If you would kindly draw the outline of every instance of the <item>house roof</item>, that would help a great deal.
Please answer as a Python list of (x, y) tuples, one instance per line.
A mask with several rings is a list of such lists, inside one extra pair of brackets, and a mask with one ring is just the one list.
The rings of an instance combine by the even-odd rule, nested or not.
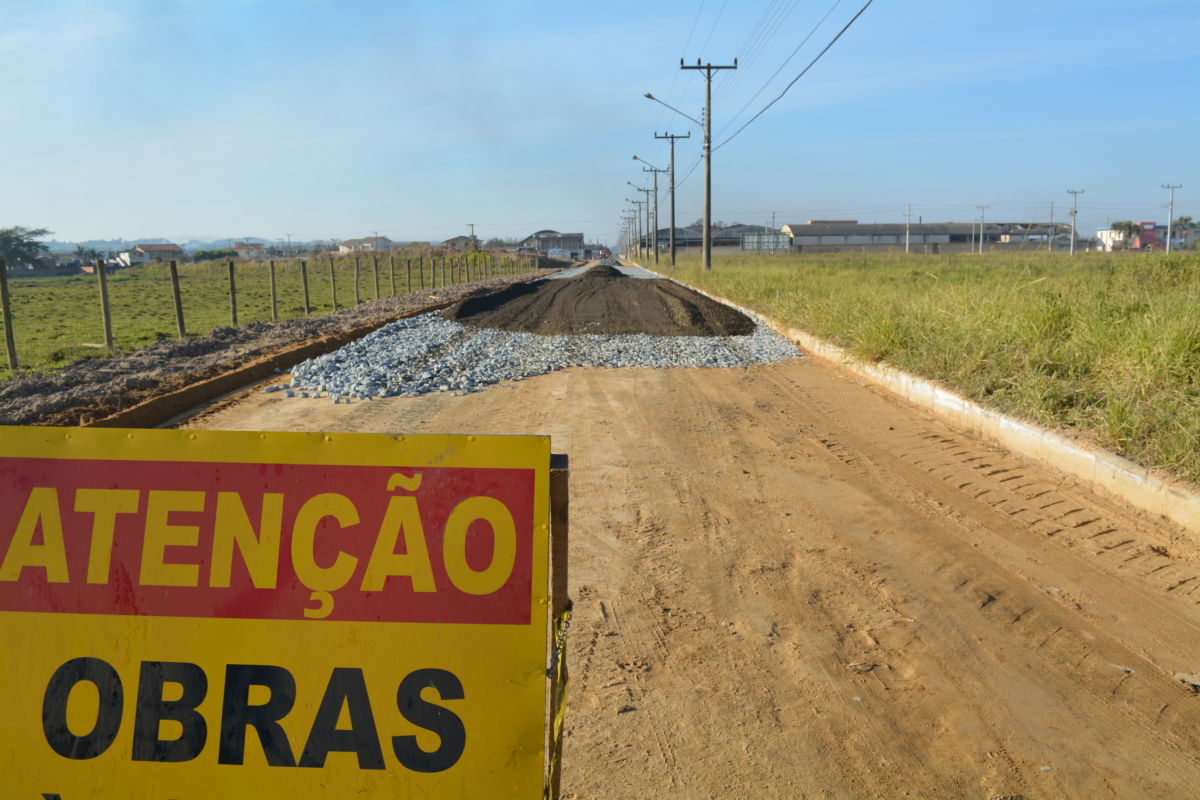
[(182, 248), (174, 244), (138, 244), (133, 249), (144, 253), (163, 252), (182, 252)]
[(352, 246), (364, 244), (372, 244), (377, 245), (385, 243), (391, 243), (391, 240), (385, 236), (379, 236), (377, 237), (367, 237), (344, 240), (341, 244), (345, 246)]

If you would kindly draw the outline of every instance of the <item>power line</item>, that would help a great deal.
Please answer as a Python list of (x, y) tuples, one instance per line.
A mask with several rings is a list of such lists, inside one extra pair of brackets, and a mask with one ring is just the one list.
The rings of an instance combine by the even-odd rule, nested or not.
[(719, 149), (732, 140), (786, 94), (794, 84), (816, 64), (820, 59), (841, 37), (865, 11), (874, 1), (869, 0), (824, 48), (817, 55), (779, 94), (729, 137), (714, 149)]
[[(795, 8), (800, 0), (791, 0), (789, 5), (786, 0), (772, 0), (737, 54), (742, 65), (741, 69), (747, 69), (753, 64)], [(741, 81), (743, 73), (739, 70), (728, 80), (719, 85), (715, 94), (715, 99), (721, 99), (730, 93)]]
[(719, 10), (712, 27), (703, 45), (701, 46), (700, 51), (703, 52), (707, 50), (707, 47), (715, 30), (718, 25), (728, 2), (728, 0), (724, 0), (720, 9)]
[(812, 37), (841, 3), (842, 0), (836, 0), (826, 13), (814, 26), (810, 31), (756, 93), (752, 96), (747, 101), (721, 130), (718, 135), (731, 126), (762, 93)]

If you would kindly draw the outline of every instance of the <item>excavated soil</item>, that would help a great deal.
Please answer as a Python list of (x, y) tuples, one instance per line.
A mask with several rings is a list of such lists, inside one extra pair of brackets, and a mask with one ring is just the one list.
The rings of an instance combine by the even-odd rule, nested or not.
[(744, 314), (669, 280), (630, 278), (609, 266), (596, 266), (575, 278), (514, 285), (498, 293), (464, 299), (442, 313), (445, 318), (470, 326), (548, 335), (593, 334), (647, 334), (661, 336), (720, 336), (747, 335), (753, 331), (756, 323)]

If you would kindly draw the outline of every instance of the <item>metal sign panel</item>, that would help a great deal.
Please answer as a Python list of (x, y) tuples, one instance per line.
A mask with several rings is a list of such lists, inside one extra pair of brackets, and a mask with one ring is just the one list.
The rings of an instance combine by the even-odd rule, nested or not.
[(0, 767), (7, 797), (150, 799), (301, 797), (540, 797), (543, 789), (548, 535), (549, 438), (26, 428), (0, 428), (0, 687)]

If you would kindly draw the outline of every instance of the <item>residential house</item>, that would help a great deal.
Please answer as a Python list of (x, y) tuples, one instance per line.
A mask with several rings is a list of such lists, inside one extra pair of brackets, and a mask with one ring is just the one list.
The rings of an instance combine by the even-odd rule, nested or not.
[(546, 253), (551, 250), (582, 253), (584, 249), (584, 233), (560, 233), (556, 231), (546, 229), (532, 234), (521, 242), (519, 246), (520, 250)]
[(444, 241), (440, 246), (453, 250), (463, 250), (470, 249), (476, 246), (476, 242), (474, 238), (469, 236), (461, 235)]
[(245, 259), (264, 258), (266, 254), (264, 245), (260, 243), (244, 242), (235, 242), (233, 246), (238, 258)]
[[(1103, 252), (1110, 252), (1117, 249), (1152, 251), (1165, 250), (1167, 238), (1167, 225), (1149, 221), (1136, 222), (1138, 230), (1131, 238), (1127, 238), (1125, 232), (1112, 230), (1111, 228), (1100, 228), (1096, 230), (1096, 237)], [(1181, 230), (1177, 228), (1171, 231), (1172, 239), (1172, 249), (1193, 249), (1200, 238), (1196, 229)]]
[(127, 251), (120, 252), (116, 257), (116, 263), (120, 266), (127, 267), (136, 265), (184, 258), (184, 251), (176, 244), (139, 244)]
[(375, 236), (355, 239), (350, 239), (345, 241), (340, 244), (338, 249), (339, 253), (346, 254), (360, 252), (377, 252), (390, 250), (394, 245), (392, 241), (386, 237), (380, 236)]

